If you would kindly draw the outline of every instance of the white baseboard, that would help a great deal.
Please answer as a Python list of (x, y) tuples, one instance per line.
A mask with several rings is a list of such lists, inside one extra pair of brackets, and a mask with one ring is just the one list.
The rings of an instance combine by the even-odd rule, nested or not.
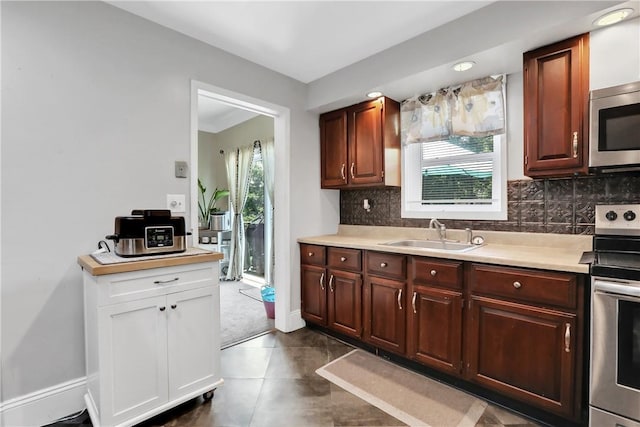
[(299, 309), (294, 311), (290, 312), (286, 323), (287, 329), (282, 332), (291, 332), (302, 328), (306, 326), (305, 322), (301, 316), (301, 310)]
[(61, 418), (85, 409), (85, 405), (83, 396), (86, 392), (86, 378), (82, 377), (44, 389), (0, 403), (0, 426), (7, 427), (25, 427), (40, 426), (51, 423)]

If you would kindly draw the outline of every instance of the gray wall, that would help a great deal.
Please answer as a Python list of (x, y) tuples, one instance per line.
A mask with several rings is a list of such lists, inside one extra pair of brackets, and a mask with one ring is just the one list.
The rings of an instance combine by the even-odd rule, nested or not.
[[(286, 190), (298, 204), (291, 207), (293, 213), (302, 205), (308, 212), (303, 220), (292, 213), (290, 251), (296, 252), (295, 237), (335, 231), (338, 220), (338, 193), (319, 191), (319, 157), (317, 115), (305, 112), (306, 88), (303, 84), (103, 3), (95, 2), (2, 2), (2, 140), (1, 155), (2, 249), (1, 296), (2, 312), (2, 401), (84, 376), (84, 351), (81, 272), (75, 257), (93, 251), (97, 241), (113, 231), (114, 216), (127, 214), (132, 208), (164, 208), (166, 193), (186, 193), (189, 207), (189, 180), (174, 178), (173, 161), (189, 159), (190, 111), (190, 78), (287, 107), (291, 110), (290, 186)], [(293, 285), (291, 306), (299, 308), (299, 290)], [(294, 262), (291, 269), (292, 283), (297, 283), (299, 268)]]

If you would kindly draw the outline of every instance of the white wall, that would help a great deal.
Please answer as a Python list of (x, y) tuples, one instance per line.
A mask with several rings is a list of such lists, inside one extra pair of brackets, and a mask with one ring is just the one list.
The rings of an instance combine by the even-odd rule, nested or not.
[[(290, 194), (292, 201), (289, 250), (293, 259), (297, 259), (296, 237), (335, 231), (338, 220), (338, 193), (319, 190), (319, 153), (317, 115), (305, 112), (306, 88), (303, 84), (108, 5), (96, 2), (2, 2), (2, 231), (2, 401), (84, 376), (84, 352), (81, 273), (75, 257), (93, 251), (97, 241), (113, 231), (114, 216), (127, 214), (132, 208), (164, 208), (166, 193), (189, 193), (189, 180), (174, 178), (173, 161), (189, 159), (190, 81), (194, 79), (290, 108), (291, 113)], [(291, 309), (299, 308), (299, 266), (294, 262), (291, 269)]]
[(640, 17), (632, 20), (622, 22), (590, 33), (590, 89), (594, 90), (636, 81), (640, 80)]

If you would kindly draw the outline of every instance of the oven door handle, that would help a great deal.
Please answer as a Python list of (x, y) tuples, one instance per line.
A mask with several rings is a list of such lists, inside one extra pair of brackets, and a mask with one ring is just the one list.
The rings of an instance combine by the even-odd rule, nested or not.
[(620, 283), (607, 282), (601, 281), (597, 280), (599, 281), (594, 281), (594, 290), (597, 294), (599, 292), (603, 293), (614, 294), (623, 296), (640, 298), (640, 287), (618, 284)]

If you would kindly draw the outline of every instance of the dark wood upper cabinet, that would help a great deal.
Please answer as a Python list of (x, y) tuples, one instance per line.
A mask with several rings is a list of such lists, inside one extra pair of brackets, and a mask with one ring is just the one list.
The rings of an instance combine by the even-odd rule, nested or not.
[(400, 113), (399, 103), (386, 97), (381, 98), (320, 115), (321, 161), (321, 188), (343, 188), (377, 186), (400, 186)]
[(523, 57), (524, 83), (524, 174), (531, 177), (565, 176), (588, 173), (588, 102), (589, 88), (589, 33), (525, 53)]

